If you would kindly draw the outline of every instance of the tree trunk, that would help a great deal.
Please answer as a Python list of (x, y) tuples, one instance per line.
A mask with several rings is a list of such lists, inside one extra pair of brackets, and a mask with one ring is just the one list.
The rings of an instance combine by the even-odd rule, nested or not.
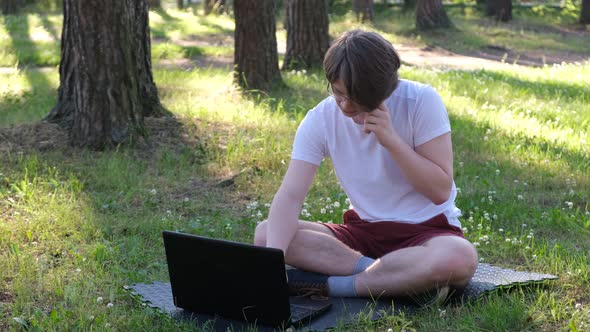
[(352, 0), (352, 6), (354, 13), (355, 11), (357, 21), (362, 21), (363, 24), (367, 19), (373, 22), (374, 12), (374, 0)]
[(179, 9), (183, 9), (184, 7), (184, 0), (177, 0), (177, 8)]
[[(226, 8), (226, 0), (204, 0), (204, 13), (205, 15), (214, 14), (220, 14), (224, 12)], [(241, 0), (236, 0), (239, 1)]]
[(16, 14), (18, 10), (21, 6), (23, 1), (19, 0), (0, 0), (2, 9), (2, 13), (3, 15), (7, 15)]
[(416, 27), (420, 30), (424, 30), (440, 28), (447, 28), (452, 26), (452, 23), (446, 13), (442, 5), (442, 0), (418, 0), (416, 10)]
[(149, 8), (161, 8), (161, 0), (148, 0), (148, 4)]
[(487, 16), (493, 17), (499, 21), (506, 22), (512, 19), (512, 0), (487, 0), (487, 8), (486, 12)]
[(255, 89), (266, 90), (271, 87), (273, 83), (280, 82), (281, 78), (278, 63), (278, 58), (276, 36), (275, 9), (275, 0), (235, 0), (234, 5), (235, 22), (234, 73), (234, 80), (242, 87), (249, 89)]
[(581, 12), (580, 21), (581, 24), (590, 24), (590, 0), (582, 0)]
[(321, 66), (324, 55), (329, 46), (329, 27), (328, 4), (328, 0), (287, 0), (286, 4), (287, 38), (287, 48), (284, 62), (283, 69), (294, 69), (309, 68), (312, 66)]
[(150, 49), (147, 0), (63, 0), (64, 20), (62, 34), (60, 73), (60, 84), (57, 104), (46, 117), (47, 121), (61, 124), (70, 131), (70, 140), (73, 145), (100, 149), (130, 141), (144, 134), (143, 119), (144, 114), (155, 114), (163, 111), (159, 101), (151, 70)]

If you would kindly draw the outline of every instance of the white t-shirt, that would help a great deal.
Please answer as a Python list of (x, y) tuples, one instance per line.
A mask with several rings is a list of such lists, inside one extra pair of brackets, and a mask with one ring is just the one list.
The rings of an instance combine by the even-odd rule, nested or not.
[[(462, 213), (454, 204), (457, 192), (453, 181), (451, 194), (447, 202), (437, 206), (415, 190), (402, 174), (400, 169), (389, 153), (378, 141), (373, 133), (366, 134), (361, 125), (355, 123), (352, 118), (347, 117), (340, 111), (334, 98), (328, 97), (307, 113), (299, 127), (293, 144), (292, 159), (305, 161), (317, 165), (326, 157), (331, 158), (336, 174), (354, 209), (364, 221), (393, 221), (409, 223), (421, 223), (441, 213), (445, 214), (450, 224), (461, 227), (458, 218)], [(407, 80), (400, 80), (399, 85), (385, 103), (390, 112), (393, 127), (399, 135), (410, 147), (414, 148), (450, 131), (450, 123), (446, 109), (439, 95), (431, 86)]]

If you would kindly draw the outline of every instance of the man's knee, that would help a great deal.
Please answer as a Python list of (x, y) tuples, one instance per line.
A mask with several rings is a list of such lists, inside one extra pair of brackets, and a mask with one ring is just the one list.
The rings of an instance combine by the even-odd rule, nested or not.
[(255, 229), (254, 240), (254, 244), (260, 246), (265, 246), (266, 244), (266, 232), (268, 220), (264, 220), (257, 225)]
[(465, 239), (457, 238), (445, 242), (446, 246), (437, 248), (439, 252), (436, 257), (432, 267), (433, 277), (436, 283), (455, 286), (463, 286), (467, 284), (474, 274), (477, 268), (478, 262), (478, 255), (473, 245)]

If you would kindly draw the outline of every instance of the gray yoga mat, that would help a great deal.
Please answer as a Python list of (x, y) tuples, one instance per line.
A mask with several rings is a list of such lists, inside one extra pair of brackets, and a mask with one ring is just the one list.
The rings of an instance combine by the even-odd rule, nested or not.
[[(309, 326), (299, 329), (319, 331), (354, 323), (361, 319), (377, 320), (386, 316), (402, 312), (411, 313), (420, 308), (422, 300), (428, 299), (429, 295), (412, 298), (382, 298), (378, 299), (356, 298), (330, 298), (326, 300), (332, 303), (331, 309), (313, 320)], [(225, 331), (229, 330), (238, 331), (253, 328), (244, 323), (206, 315), (193, 314), (176, 307), (173, 302), (170, 282), (154, 282), (152, 283), (139, 283), (125, 287), (135, 298), (149, 306), (157, 309), (164, 314), (180, 319), (191, 319), (196, 324), (206, 330)], [(450, 302), (476, 300), (488, 293), (517, 286), (523, 286), (543, 283), (547, 281), (557, 279), (555, 275), (518, 271), (496, 267), (488, 264), (480, 263), (473, 278), (465, 288), (453, 290), (449, 298)], [(264, 331), (273, 329), (263, 326), (255, 326), (256, 330)]]

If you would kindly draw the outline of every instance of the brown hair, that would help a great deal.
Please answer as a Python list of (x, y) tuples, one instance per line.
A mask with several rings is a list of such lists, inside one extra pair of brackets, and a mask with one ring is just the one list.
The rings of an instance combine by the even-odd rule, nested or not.
[(340, 78), (346, 88), (350, 99), (360, 105), (372, 110), (377, 108), (379, 104), (393, 92), (399, 83), (398, 72), (401, 62), (392, 44), (377, 33), (358, 30), (352, 30), (345, 33), (334, 41), (326, 53), (323, 63), (325, 74), (330, 85)]

